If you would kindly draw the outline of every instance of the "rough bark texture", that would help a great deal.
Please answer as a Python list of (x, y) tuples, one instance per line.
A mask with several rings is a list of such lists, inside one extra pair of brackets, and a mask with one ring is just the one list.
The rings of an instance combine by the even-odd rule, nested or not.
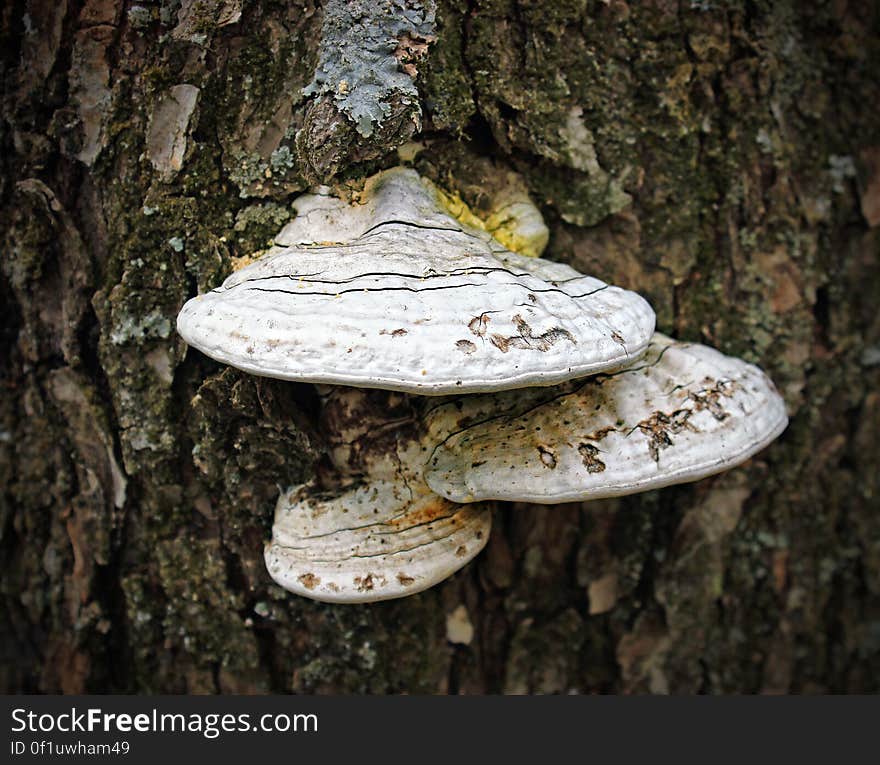
[[(422, 110), (391, 99), (386, 126), (365, 140), (328, 99), (302, 95), (315, 70), (322, 28), (322, 9), (310, 2), (167, 0), (14, 0), (2, 6), (0, 361), (0, 689), (15, 692), (814, 692), (877, 691), (880, 679), (880, 257), (880, 21), (871, 0), (777, 1), (442, 0), (431, 45), (409, 44)], [(620, 500), (554, 507), (498, 506), (488, 550), (452, 580), (416, 597), (370, 606), (326, 606), (290, 596), (269, 581), (261, 557), (279, 487), (307, 478), (323, 448), (311, 387), (253, 378), (188, 352), (173, 327), (184, 299), (218, 283), (236, 258), (261, 248), (291, 215), (290, 200), (311, 181), (351, 178), (399, 161), (394, 149), (418, 129), (416, 166), (478, 206), (494, 175), (516, 168), (552, 227), (549, 256), (646, 295), (658, 313), (658, 328), (679, 338), (703, 341), (764, 366), (784, 393), (793, 419), (782, 439), (747, 465), (715, 479)]]

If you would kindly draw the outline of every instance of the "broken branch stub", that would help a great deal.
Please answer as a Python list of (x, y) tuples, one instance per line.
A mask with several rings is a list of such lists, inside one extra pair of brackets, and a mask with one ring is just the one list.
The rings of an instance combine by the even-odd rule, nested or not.
[(535, 389), (456, 399), (432, 408), (425, 416), (429, 434), (438, 444), (428, 462), (424, 476), (431, 489), (454, 502), (467, 502), (490, 499), (553, 503), (611, 497), (697, 480), (740, 464), (772, 442), (788, 425), (784, 402), (769, 379), (759, 368), (702, 345), (681, 343), (657, 333), (644, 358), (614, 373), (599, 375), (551, 389)]
[(641, 296), (583, 275), (565, 265), (512, 253), (486, 232), (467, 227), (443, 209), (438, 192), (412, 170), (397, 168), (375, 175), (351, 205), (331, 196), (305, 195), (296, 204), (298, 215), (276, 238), (277, 244), (266, 255), (231, 275), (221, 287), (187, 302), (178, 318), (178, 330), (185, 340), (211, 357), (252, 373), (290, 380), (388, 389), (430, 395), (501, 390), (526, 386), (543, 386), (621, 366), (642, 354), (654, 329), (654, 312)]

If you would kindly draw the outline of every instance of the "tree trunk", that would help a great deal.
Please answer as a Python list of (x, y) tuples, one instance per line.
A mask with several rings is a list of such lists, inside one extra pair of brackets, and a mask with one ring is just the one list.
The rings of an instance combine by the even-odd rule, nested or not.
[[(399, 86), (390, 86), (371, 135), (364, 135), (336, 95), (304, 90), (335, 45), (327, 10), (305, 0), (13, 0), (2, 7), (2, 251), (0, 357), (0, 567), (0, 688), (8, 692), (182, 692), (517, 693), (550, 692), (799, 693), (877, 691), (880, 684), (880, 319), (880, 30), (880, 12), (870, 0), (779, 1), (440, 0), (428, 31), (398, 36)], [(497, 504), (488, 549), (452, 579), (417, 596), (374, 605), (333, 607), (293, 596), (271, 583), (261, 558), (279, 488), (308, 479), (323, 445), (311, 386), (251, 377), (187, 350), (173, 327), (185, 299), (222, 281), (235, 258), (260, 250), (293, 214), (289, 202), (313, 183), (356, 179), (400, 161), (397, 148), (422, 171), (476, 205), (496, 174), (517, 170), (552, 228), (548, 257), (645, 295), (656, 309), (659, 329), (681, 339), (701, 341), (763, 366), (786, 397), (792, 423), (781, 439), (740, 469), (693, 484), (616, 500), (550, 507)]]

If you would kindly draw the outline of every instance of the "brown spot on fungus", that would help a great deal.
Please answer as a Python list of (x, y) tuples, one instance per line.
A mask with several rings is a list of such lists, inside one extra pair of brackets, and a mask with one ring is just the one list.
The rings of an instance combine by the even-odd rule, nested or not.
[(387, 524), (396, 528), (413, 526), (432, 522), (440, 518), (444, 518), (450, 514), (450, 508), (449, 503), (439, 497), (432, 495), (429, 500), (413, 508), (401, 517), (390, 519)]
[(731, 398), (739, 388), (735, 380), (716, 380), (707, 377), (703, 382), (704, 387), (697, 391), (691, 391), (688, 396), (688, 400), (694, 402), (694, 411), (707, 410), (719, 421), (726, 419), (729, 415), (722, 405), (721, 398)]
[(363, 577), (354, 577), (354, 584), (359, 592), (368, 591), (372, 590), (379, 582), (379, 577), (374, 581), (374, 574), (368, 574)]
[(546, 353), (559, 339), (565, 339), (577, 345), (575, 338), (565, 329), (558, 327), (554, 327), (539, 335), (535, 335), (529, 324), (519, 315), (515, 315), (513, 319), (519, 334), (508, 337), (504, 337), (494, 333), (490, 339), (491, 343), (505, 354), (512, 348), (523, 350), (535, 350)]
[(674, 444), (669, 434), (676, 434), (687, 428), (695, 432), (695, 428), (687, 423), (693, 410), (683, 409), (668, 414), (657, 410), (647, 418), (638, 423), (637, 428), (648, 437), (648, 446), (652, 459), (659, 464), (660, 451)]
[(471, 319), (468, 325), (469, 330), (476, 336), (481, 338), (485, 336), (487, 328), (487, 326), (491, 320), (489, 316), (484, 313)]
[(311, 573), (306, 573), (298, 577), (298, 581), (305, 587), (310, 590), (314, 589), (318, 585), (320, 584), (321, 580), (320, 578)]
[(594, 442), (603, 440), (609, 433), (616, 432), (617, 428), (614, 426), (608, 425), (582, 437), (586, 441), (592, 441)]
[(537, 449), (539, 453), (541, 461), (545, 466), (551, 469), (555, 469), (557, 465), (557, 459), (553, 451), (543, 445), (539, 445)]
[(598, 473), (604, 471), (606, 467), (604, 463), (597, 456), (599, 452), (598, 448), (590, 444), (583, 443), (578, 446), (578, 451), (582, 459), (584, 465), (589, 473)]

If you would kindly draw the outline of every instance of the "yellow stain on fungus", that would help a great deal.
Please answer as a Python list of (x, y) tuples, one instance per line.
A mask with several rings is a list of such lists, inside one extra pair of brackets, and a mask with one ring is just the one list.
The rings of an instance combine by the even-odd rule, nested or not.
[[(429, 183), (435, 194), (437, 199), (442, 208), (464, 225), (488, 233), (509, 250), (528, 257), (538, 257), (547, 244), (546, 229), (537, 233), (531, 225), (524, 232), (520, 230), (521, 218), (511, 211), (511, 205), (505, 205), (500, 209), (493, 208), (487, 217), (481, 218), (456, 194), (448, 193)], [(523, 205), (530, 204), (523, 200)], [(539, 215), (536, 209), (534, 214)]]
[(231, 258), (231, 263), (233, 272), (237, 271), (247, 266), (261, 258), (268, 250), (264, 249), (238, 257)]

